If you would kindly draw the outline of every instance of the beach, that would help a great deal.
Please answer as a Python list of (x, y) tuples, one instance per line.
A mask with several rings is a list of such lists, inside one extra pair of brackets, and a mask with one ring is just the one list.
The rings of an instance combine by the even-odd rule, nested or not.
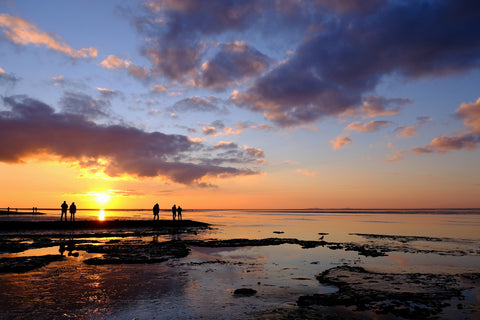
[[(308, 210), (185, 210), (185, 221), (172, 221), (166, 212), (161, 213), (160, 221), (151, 221), (151, 212), (144, 210), (105, 211), (94, 210), (77, 212), (77, 222), (59, 222), (59, 212), (46, 210), (46, 215), (0, 217), (0, 319), (171, 319), (412, 319), (425, 318), (452, 319), (475, 319), (480, 317), (480, 217), (478, 210)], [(99, 215), (104, 216), (105, 221), (97, 221)]]

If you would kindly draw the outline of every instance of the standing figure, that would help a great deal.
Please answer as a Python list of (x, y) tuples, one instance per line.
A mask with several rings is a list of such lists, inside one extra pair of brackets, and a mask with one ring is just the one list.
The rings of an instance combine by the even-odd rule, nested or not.
[(174, 221), (176, 218), (176, 214), (177, 208), (176, 210), (176, 205), (174, 204), (172, 208), (172, 217)]
[(70, 221), (75, 221), (76, 206), (74, 202), (71, 203), (73, 204), (71, 204), (69, 209), (70, 213)]
[(156, 220), (159, 220), (159, 212), (160, 210), (159, 205), (160, 204), (156, 203), (153, 208), (153, 219), (154, 221), (156, 217)]
[(65, 221), (67, 221), (67, 215), (68, 205), (65, 200), (61, 205), (61, 217), (60, 221), (62, 221), (64, 214), (65, 216)]
[(179, 205), (177, 209), (178, 215), (178, 220), (182, 220), (182, 209)]

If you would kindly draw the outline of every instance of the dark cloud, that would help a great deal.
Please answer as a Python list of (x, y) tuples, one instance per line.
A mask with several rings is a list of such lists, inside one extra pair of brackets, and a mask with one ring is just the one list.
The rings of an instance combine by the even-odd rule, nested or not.
[(270, 63), (270, 59), (256, 49), (249, 46), (244, 42), (235, 42), (222, 45), (221, 50), (210, 60), (203, 63), (201, 73), (197, 82), (197, 86), (222, 90), (247, 78), (253, 76), (260, 74)]
[[(260, 2), (253, 0), (238, 1), (234, 0), (217, 1), (173, 0), (149, 1), (143, 15), (139, 15), (134, 18), (138, 31), (149, 38), (142, 51), (150, 60), (152, 64), (152, 74), (164, 76), (172, 80), (181, 80), (191, 77), (195, 78), (205, 49), (204, 36), (214, 36), (231, 31), (241, 31), (251, 27), (250, 22), (261, 17), (262, 7)], [(245, 56), (220, 54), (211, 65), (218, 70), (224, 70), (228, 63), (227, 58), (242, 61), (253, 58), (258, 60), (260, 56), (253, 49)], [(214, 77), (211, 69), (202, 79), (202, 85), (219, 87), (218, 79)], [(241, 67), (237, 67), (236, 73), (240, 73), (242, 77), (252, 72), (251, 68), (243, 71)]]
[(327, 9), (335, 11), (339, 13), (364, 13), (375, 9), (379, 7), (388, 0), (364, 0), (360, 1), (356, 0), (344, 0), (340, 1), (336, 0), (314, 0), (314, 3), (322, 9)]
[(305, 39), (288, 61), (256, 80), (254, 84), (244, 92), (234, 92), (231, 100), (239, 106), (263, 113), (268, 118), (282, 126), (294, 126), (314, 121), (325, 116), (336, 115), (361, 106), (364, 95), (374, 90), (384, 76), (393, 74), (414, 78), (429, 76), (441, 76), (457, 72), (462, 72), (480, 66), (480, 33), (476, 32), (480, 27), (480, 3), (476, 1), (416, 1), (404, 2), (390, 1), (381, 6), (376, 6), (382, 1), (375, 2), (371, 9), (361, 12), (353, 9), (341, 10), (334, 18), (319, 14), (319, 30)]
[(62, 108), (63, 112), (81, 115), (93, 119), (104, 117), (108, 117), (108, 113), (110, 105), (109, 99), (95, 99), (85, 94), (76, 92), (65, 92), (63, 96), (60, 101)]
[(15, 85), (16, 85), (17, 82), (21, 80), (13, 74), (4, 72), (3, 69), (0, 68), (0, 86), (4, 86), (11, 87)]
[[(195, 153), (208, 148), (182, 135), (170, 135), (157, 132), (146, 132), (136, 128), (117, 125), (102, 126), (90, 121), (82, 115), (70, 113), (55, 113), (53, 108), (39, 101), (23, 96), (3, 97), (3, 105), (10, 110), (0, 112), (0, 138), (2, 145), (0, 152), (0, 162), (18, 163), (39, 153), (45, 153), (55, 155), (66, 161), (77, 161), (84, 166), (98, 166), (106, 174), (112, 176), (119, 176), (124, 174), (141, 177), (152, 177), (163, 176), (173, 181), (186, 184), (201, 183), (201, 179), (207, 177), (225, 177), (250, 174), (255, 174), (254, 170), (223, 166), (213, 165), (205, 161), (196, 160), (193, 156)], [(184, 162), (177, 160), (191, 157), (190, 161)], [(208, 160), (215, 161), (214, 157)]]

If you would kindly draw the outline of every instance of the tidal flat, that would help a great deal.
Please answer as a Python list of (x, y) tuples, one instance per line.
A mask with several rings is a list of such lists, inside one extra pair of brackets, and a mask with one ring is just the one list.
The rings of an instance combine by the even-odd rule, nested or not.
[(5, 319), (33, 318), (38, 319), (156, 319), (172, 318), (187, 319), (381, 319), (453, 318), (474, 319), (480, 316), (480, 275), (478, 267), (480, 251), (475, 240), (442, 237), (363, 233), (348, 233), (353, 241), (336, 241), (334, 235), (319, 229), (315, 240), (310, 236), (301, 239), (288, 229), (258, 232), (258, 237), (228, 238), (222, 236), (225, 226), (196, 223), (146, 225), (132, 223), (110, 228), (28, 228), (24, 230), (3, 229), (0, 235), (0, 318)]

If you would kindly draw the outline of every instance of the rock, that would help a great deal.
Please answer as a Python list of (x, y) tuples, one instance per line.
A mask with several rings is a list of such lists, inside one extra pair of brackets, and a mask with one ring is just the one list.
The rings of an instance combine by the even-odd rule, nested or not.
[(258, 292), (256, 290), (249, 288), (239, 288), (234, 291), (234, 295), (244, 295), (249, 296), (254, 295)]

